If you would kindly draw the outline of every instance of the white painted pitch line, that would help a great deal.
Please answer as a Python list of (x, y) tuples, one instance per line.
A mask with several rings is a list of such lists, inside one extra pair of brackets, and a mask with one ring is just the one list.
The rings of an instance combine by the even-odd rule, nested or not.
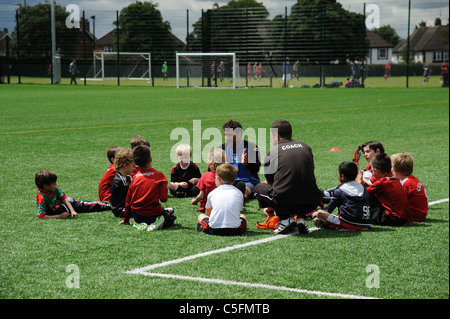
[(450, 201), (449, 200), (449, 198), (445, 198), (447, 199), (436, 200), (438, 201), (429, 202), (428, 206), (430, 206), (441, 203), (446, 202)]
[[(229, 285), (234, 285), (248, 287), (268, 289), (281, 291), (285, 291), (331, 297), (357, 299), (379, 299), (377, 298), (364, 296), (317, 291), (277, 286), (262, 284), (258, 284), (216, 279), (197, 277), (186, 276), (147, 272), (154, 269), (190, 260), (224, 252), (273, 241), (280, 239), (289, 237), (291, 235), (277, 235), (277, 236), (266, 238), (237, 245), (206, 252), (156, 264), (154, 264), (132, 270), (125, 272), (128, 274), (138, 274), (148, 276), (163, 278), (169, 278), (183, 280), (195, 281)], [(431, 206), (449, 201), (449, 198), (438, 200), (437, 201), (429, 202), (429, 206)], [(309, 230), (314, 231), (319, 228), (314, 227)]]
[[(201, 253), (172, 260), (171, 260), (156, 264), (152, 264), (144, 267), (131, 270), (125, 273), (132, 274), (137, 274), (153, 270), (154, 269), (195, 259), (212, 255), (238, 249), (273, 241), (284, 238), (289, 237), (289, 235), (279, 235), (270, 237), (237, 245), (214, 250)], [(438, 201), (429, 202), (429, 206), (432, 206), (441, 203), (449, 201), (449, 197), (445, 199), (437, 200)], [(314, 227), (309, 230), (314, 231), (319, 228)]]
[[(289, 235), (278, 235), (276, 236), (270, 237), (241, 244), (227, 247), (201, 253), (172, 260), (166, 261), (161, 263), (149, 265), (144, 267), (128, 271), (125, 273), (132, 274), (137, 274), (148, 271), (158, 268), (191, 260), (212, 255), (229, 251), (238, 249), (269, 242), (274, 241), (280, 239), (289, 237)], [(318, 230), (315, 227), (310, 229), (310, 231)]]
[(280, 291), (284, 291), (307, 294), (311, 294), (321, 296), (352, 299), (378, 299), (378, 298), (348, 294), (334, 293), (318, 291), (285, 287), (283, 286), (278, 286), (263, 284), (258, 284), (225, 280), (220, 279), (216, 279), (196, 277), (168, 274), (143, 272), (139, 274), (154, 277), (184, 280), (202, 282), (227, 285), (232, 285), (246, 287), (267, 289)]

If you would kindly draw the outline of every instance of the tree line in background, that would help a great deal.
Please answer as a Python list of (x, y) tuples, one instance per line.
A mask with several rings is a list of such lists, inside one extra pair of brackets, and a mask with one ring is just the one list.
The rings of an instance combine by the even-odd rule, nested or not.
[[(290, 14), (280, 14), (271, 19), (265, 6), (255, 0), (232, 0), (223, 6), (216, 5), (211, 9), (202, 12), (201, 18), (193, 24), (193, 31), (188, 34), (184, 50), (188, 52), (236, 52), (238, 56), (244, 56), (253, 61), (282, 60), (288, 55), (293, 55), (303, 63), (320, 64), (336, 63), (345, 64), (368, 54), (365, 22), (363, 14), (353, 13), (346, 10), (335, 0), (300, 0), (292, 6)], [(156, 3), (137, 1), (120, 10), (119, 21), (114, 21), (112, 25), (119, 26), (119, 39), (114, 39), (114, 52), (118, 47), (121, 51), (134, 52), (151, 52), (154, 59), (159, 57), (170, 60), (174, 59), (177, 48), (176, 38), (172, 36), (170, 23), (164, 19)], [(10, 50), (11, 56), (16, 56), (20, 46), (20, 58), (51, 58), (50, 4), (45, 3), (32, 6), (20, 6), (16, 16), (20, 27), (14, 29)], [(65, 27), (65, 22), (68, 14), (63, 6), (55, 5), (56, 25), (56, 37), (58, 52), (64, 56), (73, 55), (80, 40), (79, 29)], [(389, 42), (395, 45), (402, 40), (391, 26), (387, 25), (373, 31)]]

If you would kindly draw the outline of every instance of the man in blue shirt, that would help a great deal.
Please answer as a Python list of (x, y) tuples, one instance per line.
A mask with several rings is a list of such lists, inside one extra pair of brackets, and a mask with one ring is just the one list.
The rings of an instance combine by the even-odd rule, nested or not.
[(225, 143), (220, 146), (225, 151), (227, 162), (238, 167), (238, 171), (235, 184), (241, 182), (245, 183), (245, 198), (247, 199), (251, 197), (254, 192), (254, 186), (260, 183), (260, 179), (258, 174), (261, 165), (258, 146), (256, 144), (243, 139), (242, 134), (243, 133), (242, 126), (238, 121), (230, 120), (222, 125), (224, 131), (225, 139)]

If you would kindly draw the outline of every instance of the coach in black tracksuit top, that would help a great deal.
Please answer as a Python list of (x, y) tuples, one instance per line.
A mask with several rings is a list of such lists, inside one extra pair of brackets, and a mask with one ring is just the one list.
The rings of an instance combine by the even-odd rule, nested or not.
[(275, 145), (266, 156), (264, 162), (265, 175), (267, 182), (256, 185), (255, 190), (255, 196), (259, 202), (260, 208), (272, 207), (276, 211), (276, 215), (282, 220), (296, 215), (305, 218), (307, 214), (316, 209), (322, 198), (322, 193), (317, 186), (314, 171), (314, 164), (312, 151), (309, 145), (301, 141), (296, 140), (292, 140), (292, 129), (290, 123), (286, 121), (279, 120), (274, 122), (271, 127), (271, 139)]

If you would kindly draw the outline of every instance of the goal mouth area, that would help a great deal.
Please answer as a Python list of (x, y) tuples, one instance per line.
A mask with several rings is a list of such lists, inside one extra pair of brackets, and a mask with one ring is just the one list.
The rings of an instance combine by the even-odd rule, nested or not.
[(152, 77), (151, 62), (151, 52), (115, 52), (93, 51), (93, 64), (86, 77), (86, 80), (104, 81), (116, 79), (125, 80), (135, 80), (150, 81)]

